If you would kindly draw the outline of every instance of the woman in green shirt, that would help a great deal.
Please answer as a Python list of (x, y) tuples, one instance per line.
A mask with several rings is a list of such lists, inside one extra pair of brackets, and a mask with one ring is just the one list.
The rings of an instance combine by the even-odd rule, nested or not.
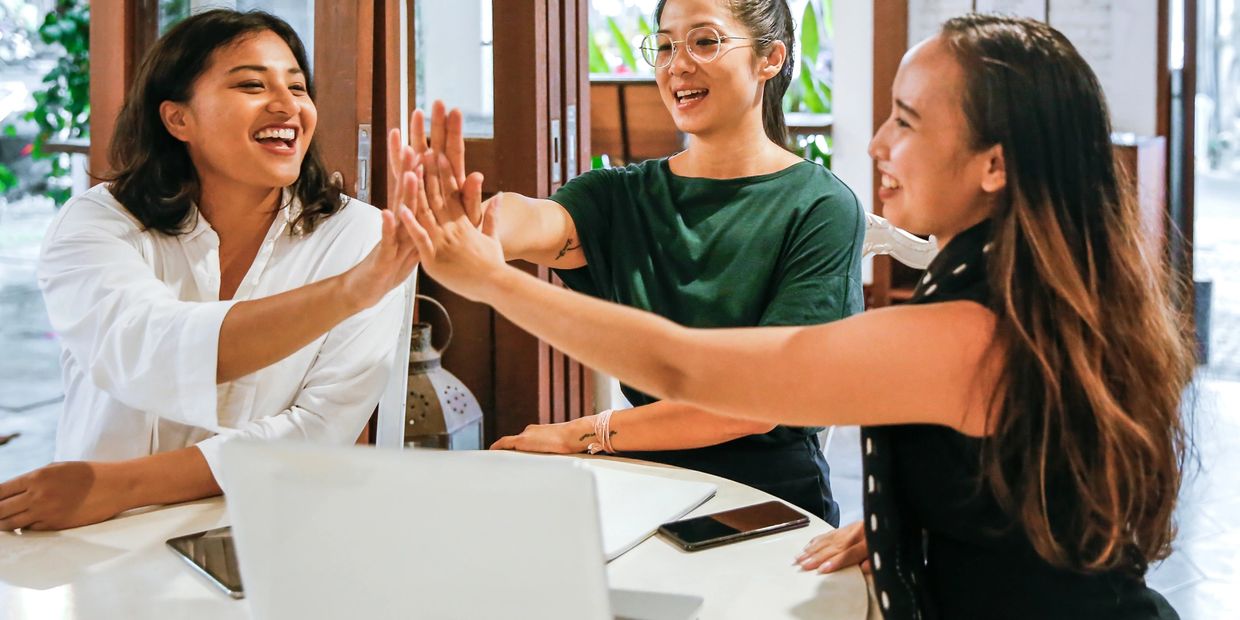
[[(552, 268), (571, 289), (645, 310), (691, 327), (735, 327), (820, 324), (850, 316), (863, 310), (860, 264), (865, 215), (852, 191), (824, 167), (788, 153), (781, 101), (792, 76), (793, 23), (785, 0), (744, 0), (727, 5), (716, 0), (663, 0), (654, 13), (660, 30), (643, 42), (643, 55), (656, 69), (656, 82), (678, 128), (688, 134), (688, 148), (672, 157), (586, 173), (574, 179), (545, 201), (503, 192), (490, 201), (502, 213), (498, 233), (507, 259), (521, 259)], [(501, 438), (492, 448), (547, 452), (579, 452), (594, 448), (709, 472), (762, 489), (838, 525), (838, 508), (831, 496), (827, 467), (816, 438), (818, 429), (739, 421), (684, 404), (663, 402), (626, 386), (623, 390), (633, 408), (558, 424), (532, 425), (519, 435)], [(463, 150), (457, 113), (445, 117), (437, 104), (432, 121), (432, 150), (447, 148), (456, 176), (463, 181)], [(413, 144), (426, 144), (415, 132), (423, 125), (417, 116)], [(607, 427), (605, 442), (595, 430)]]

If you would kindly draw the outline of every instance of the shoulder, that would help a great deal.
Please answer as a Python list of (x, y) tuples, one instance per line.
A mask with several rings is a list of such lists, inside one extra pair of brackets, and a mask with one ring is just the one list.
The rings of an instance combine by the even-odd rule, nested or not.
[(842, 215), (859, 218), (863, 216), (864, 210), (855, 192), (830, 170), (819, 164), (807, 161), (798, 165), (797, 174), (788, 180), (799, 184), (808, 193), (813, 195), (813, 204), (818, 210), (835, 211)]
[(382, 220), (381, 209), (354, 198), (341, 195), (342, 205), (338, 211), (323, 219), (309, 236), (313, 238), (351, 243), (368, 243), (367, 248), (380, 240), (382, 233)]
[(99, 184), (86, 191), (71, 198), (61, 207), (46, 235), (49, 240), (65, 235), (86, 231), (98, 231), (122, 236), (144, 233), (142, 225), (111, 193), (105, 184)]

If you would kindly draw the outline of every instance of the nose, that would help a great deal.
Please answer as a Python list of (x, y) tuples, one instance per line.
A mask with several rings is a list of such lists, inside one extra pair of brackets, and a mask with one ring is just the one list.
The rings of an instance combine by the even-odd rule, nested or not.
[(887, 128), (889, 127), (890, 121), (883, 123), (876, 132), (872, 138), (868, 146), (867, 151), (870, 157), (876, 161), (883, 161), (889, 158), (890, 151), (889, 146), (886, 140), (887, 134)]
[(683, 43), (675, 46), (671, 63), (668, 65), (667, 69), (671, 75), (679, 75), (691, 72), (696, 69), (697, 63), (687, 51), (684, 46), (687, 45)]
[(271, 97), (267, 105), (268, 111), (277, 114), (287, 115), (291, 117), (297, 115), (299, 108), (299, 102), (293, 92), (287, 87), (279, 87), (271, 89)]

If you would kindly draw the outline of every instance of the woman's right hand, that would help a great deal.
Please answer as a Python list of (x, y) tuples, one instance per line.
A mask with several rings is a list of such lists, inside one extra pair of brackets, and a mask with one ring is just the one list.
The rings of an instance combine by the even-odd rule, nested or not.
[(382, 210), (382, 235), (380, 241), (363, 260), (352, 268), (340, 275), (345, 301), (353, 311), (357, 312), (375, 305), (390, 291), (406, 281), (418, 263), (419, 256), (407, 222), (413, 222), (413, 213), (401, 203), (397, 203), (391, 208)]
[(794, 562), (804, 570), (816, 570), (822, 574), (834, 572), (844, 568), (859, 564), (863, 572), (870, 573), (870, 562), (868, 558), (868, 549), (864, 533), (863, 522), (858, 521), (813, 538), (802, 553)]

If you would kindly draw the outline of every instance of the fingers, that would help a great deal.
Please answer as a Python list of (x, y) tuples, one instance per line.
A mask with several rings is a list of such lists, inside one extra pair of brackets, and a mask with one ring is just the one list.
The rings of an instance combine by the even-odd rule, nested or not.
[(35, 513), (29, 510), (22, 512), (0, 520), (0, 531), (12, 531), (21, 528), (29, 528), (35, 522), (36, 518)]
[(431, 211), (436, 219), (442, 222), (439, 218), (443, 217), (444, 201), (443, 190), (440, 183), (439, 164), (440, 159), (433, 149), (426, 153), (424, 160), (425, 171), (423, 177), (425, 193)]
[(816, 570), (824, 574), (857, 564), (866, 559), (867, 551), (864, 536), (857, 536), (854, 528), (846, 527), (816, 537), (807, 545), (804, 552), (796, 559), (796, 563), (804, 570)]
[(448, 113), (446, 142), (444, 146), (444, 150), (452, 164), (452, 172), (459, 185), (463, 185), (465, 181), (465, 151), (463, 133), (463, 115), (459, 109), (454, 108)]
[(446, 123), (445, 106), (441, 100), (436, 100), (432, 105), (431, 128), (431, 150), (441, 153), (444, 152), (446, 140)]
[(402, 164), (402, 158), (404, 147), (401, 132), (397, 127), (389, 131), (387, 144), (388, 162), (389, 171), (393, 180), (400, 179)]
[(484, 235), (495, 239), (497, 235), (496, 231), (498, 226), (500, 202), (499, 200), (493, 200), (486, 205), (482, 218), (481, 225), (481, 230)]
[(425, 117), (424, 112), (420, 109), (415, 109), (411, 116), (409, 128), (410, 136), (409, 146), (413, 147), (416, 152), (424, 151), (427, 147), (427, 142), (425, 132)]
[(27, 486), (25, 476), (12, 479), (0, 484), (0, 500), (25, 492)]
[(378, 258), (381, 263), (385, 263), (394, 259), (397, 255), (399, 242), (396, 229), (396, 219), (394, 213), (390, 210), (385, 209), (381, 211), (382, 228), (382, 233), (378, 249)]
[(0, 501), (0, 520), (12, 518), (29, 509), (32, 501), (30, 493), (20, 493)]
[(492, 444), (489, 449), (494, 450), (511, 450), (515, 449), (517, 436), (506, 436), (501, 438)]
[[(482, 225), (483, 215), (482, 187), (484, 178), (481, 173), (474, 173), (463, 179), (462, 184), (462, 198), (466, 215), (472, 225), (478, 226)], [(493, 202), (498, 203), (498, 194)]]
[(443, 193), (444, 214), (449, 218), (454, 220), (466, 216), (466, 212), (462, 204), (462, 196), (459, 185), (452, 173), (451, 164), (446, 156), (441, 151), (438, 155), (438, 168), (439, 186)]

